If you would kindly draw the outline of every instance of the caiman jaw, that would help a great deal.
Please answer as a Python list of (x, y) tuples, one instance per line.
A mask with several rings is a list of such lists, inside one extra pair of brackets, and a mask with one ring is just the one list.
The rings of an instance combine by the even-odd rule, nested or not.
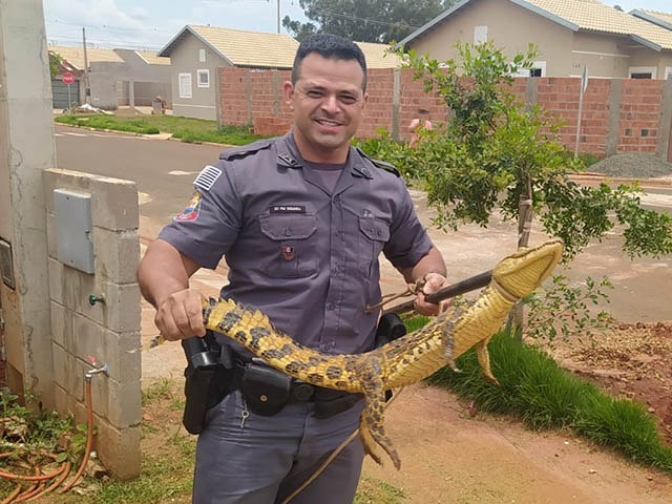
[(519, 299), (529, 294), (549, 277), (562, 255), (564, 244), (561, 239), (555, 238), (535, 248), (522, 249), (499, 263), (493, 271), (492, 276), (494, 283), (500, 292), (508, 298)]

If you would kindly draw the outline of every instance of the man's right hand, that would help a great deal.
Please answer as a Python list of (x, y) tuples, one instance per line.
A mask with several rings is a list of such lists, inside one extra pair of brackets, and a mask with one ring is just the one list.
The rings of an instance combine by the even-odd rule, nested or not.
[(161, 334), (167, 340), (172, 341), (179, 340), (193, 336), (204, 336), (206, 332), (203, 319), (203, 297), (199, 292), (190, 289), (186, 289), (174, 293), (163, 300), (158, 304), (155, 319), (155, 323)]

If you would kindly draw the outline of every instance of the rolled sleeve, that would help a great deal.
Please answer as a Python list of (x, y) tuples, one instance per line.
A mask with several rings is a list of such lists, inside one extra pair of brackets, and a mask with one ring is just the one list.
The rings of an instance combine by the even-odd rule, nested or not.
[(414, 207), (413, 201), (403, 182), (400, 182), (401, 186), (400, 194), (402, 194), (391, 230), (390, 239), (383, 249), (384, 256), (397, 268), (408, 268), (414, 266), (427, 254), (434, 245), (425, 228), (420, 221)]
[(242, 205), (235, 189), (231, 174), (231, 170), (227, 170), (223, 163), (219, 163), (216, 168), (222, 170), (222, 174), (208, 190), (195, 186), (195, 195), (198, 199), (195, 208), (187, 207), (192, 213), (178, 215), (159, 233), (159, 238), (171, 244), (184, 255), (195, 261), (203, 267), (214, 269), (236, 240), (239, 234), (242, 211)]

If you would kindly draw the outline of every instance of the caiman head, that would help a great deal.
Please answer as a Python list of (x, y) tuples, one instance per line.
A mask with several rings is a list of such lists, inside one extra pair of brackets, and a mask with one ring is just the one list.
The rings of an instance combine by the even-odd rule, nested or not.
[(529, 294), (539, 287), (551, 274), (555, 267), (561, 260), (564, 244), (560, 238), (554, 238), (532, 248), (523, 248), (501, 260), (492, 270), (492, 280), (503, 293), (512, 298), (519, 299)]

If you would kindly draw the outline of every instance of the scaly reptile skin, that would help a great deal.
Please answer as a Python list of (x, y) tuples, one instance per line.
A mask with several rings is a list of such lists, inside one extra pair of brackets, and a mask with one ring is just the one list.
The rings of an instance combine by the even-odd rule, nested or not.
[(366, 451), (379, 464), (380, 460), (374, 449), (374, 441), (386, 451), (397, 469), (401, 466), (398, 454), (386, 434), (383, 425), (386, 390), (399, 388), (422, 380), (447, 364), (455, 369), (454, 360), (474, 345), (484, 375), (490, 380), (497, 383), (490, 369), (487, 345), (493, 334), (499, 330), (511, 309), (520, 298), (529, 294), (541, 285), (561, 259), (564, 244), (558, 239), (553, 239), (533, 248), (523, 249), (504, 258), (493, 269), (491, 282), (472, 305), (463, 310), (449, 309), (422, 328), (372, 351), (362, 354), (327, 355), (306, 347), (274, 329), (267, 316), (257, 310), (246, 309), (229, 300), (204, 300), (204, 320), (207, 328), (232, 338), (273, 367), (298, 379), (318, 386), (365, 395), (365, 407), (360, 418), (360, 434)]

